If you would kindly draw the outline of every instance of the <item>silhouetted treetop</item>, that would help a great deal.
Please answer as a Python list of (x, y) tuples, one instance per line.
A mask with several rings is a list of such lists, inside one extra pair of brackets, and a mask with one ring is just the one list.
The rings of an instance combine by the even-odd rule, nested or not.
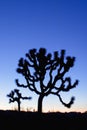
[[(51, 53), (47, 53), (47, 50), (44, 48), (40, 48), (37, 52), (37, 49), (33, 48), (35, 49), (30, 49), (28, 53), (25, 54), (26, 58), (20, 58), (18, 65), (17, 72), (21, 74), (22, 74), (26, 81), (26, 84), (20, 84), (17, 78), (16, 82), (17, 86), (22, 87), (28, 88), (32, 91), (39, 95), (38, 104), (38, 111), (41, 112), (42, 110), (42, 101), (44, 97), (50, 95), (48, 94), (52, 94), (55, 95), (59, 97), (59, 99), (63, 105), (69, 108), (70, 108), (74, 101), (74, 97), (72, 97), (70, 102), (68, 103), (64, 103), (60, 95), (60, 92), (63, 91), (67, 92), (71, 89), (77, 86), (78, 84), (78, 80), (76, 80), (72, 85), (71, 80), (71, 78), (66, 76), (65, 74), (69, 71), (70, 68), (74, 66), (75, 58), (76, 57), (72, 57), (68, 56), (65, 58), (65, 50), (61, 50), (60, 55), (58, 51), (54, 51), (53, 56)], [(47, 82), (44, 81), (48, 80), (47, 81)], [(38, 83), (39, 85), (36, 84)]]

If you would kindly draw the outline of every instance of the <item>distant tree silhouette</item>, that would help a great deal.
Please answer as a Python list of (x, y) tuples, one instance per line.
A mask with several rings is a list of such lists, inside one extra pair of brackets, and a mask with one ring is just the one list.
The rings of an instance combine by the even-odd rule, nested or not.
[(38, 103), (38, 112), (41, 113), (42, 111), (42, 102), (44, 97), (49, 95), (52, 94), (58, 96), (61, 103), (66, 107), (70, 108), (73, 103), (75, 98), (73, 96), (71, 99), (69, 103), (64, 103), (60, 95), (60, 92), (67, 92), (71, 89), (76, 87), (77, 84), (78, 86), (78, 80), (76, 80), (72, 85), (71, 80), (71, 78), (70, 77), (66, 77), (65, 75), (69, 70), (70, 68), (74, 66), (75, 58), (76, 57), (72, 57), (68, 56), (65, 58), (64, 59), (65, 54), (65, 50), (61, 50), (61, 52), (59, 56), (58, 51), (55, 51), (52, 57), (52, 54), (50, 53), (47, 54), (47, 52), (45, 48), (40, 48), (38, 52), (36, 49), (30, 49), (28, 53), (26, 54), (26, 58), (20, 58), (19, 61), (17, 71), (20, 75), (21, 73), (25, 79), (26, 83), (27, 84), (20, 84), (17, 78), (16, 81), (17, 86), (27, 88), (33, 92), (35, 92), (38, 96), (39, 94)]
[(15, 89), (13, 90), (6, 96), (9, 97), (9, 103), (14, 102), (16, 101), (18, 104), (18, 110), (20, 113), (20, 109), (21, 99), (26, 100), (24, 99), (29, 99), (29, 100), (33, 97), (23, 97), (21, 93), (20, 93), (18, 89)]

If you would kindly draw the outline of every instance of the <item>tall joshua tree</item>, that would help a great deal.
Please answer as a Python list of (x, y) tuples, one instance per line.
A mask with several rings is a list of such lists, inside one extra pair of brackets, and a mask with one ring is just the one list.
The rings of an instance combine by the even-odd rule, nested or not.
[(29, 99), (30, 101), (31, 97), (23, 97), (21, 93), (20, 93), (18, 89), (15, 89), (13, 90), (6, 96), (9, 97), (9, 103), (14, 102), (16, 101), (18, 104), (18, 110), (20, 113), (20, 109), (21, 99), (26, 100), (24, 99)]
[(43, 98), (51, 94), (58, 96), (61, 103), (66, 107), (70, 108), (71, 106), (74, 102), (74, 97), (72, 97), (69, 103), (65, 103), (62, 98), (60, 94), (61, 91), (66, 92), (67, 92), (71, 89), (76, 87), (78, 84), (78, 80), (76, 80), (72, 85), (71, 80), (71, 78), (70, 77), (66, 77), (65, 75), (70, 69), (70, 68), (74, 66), (75, 58), (76, 57), (72, 57), (68, 56), (65, 58), (65, 50), (61, 50), (60, 54), (59, 56), (58, 51), (55, 51), (52, 57), (52, 54), (50, 53), (47, 54), (47, 52), (45, 48), (41, 48), (37, 51), (36, 49), (30, 49), (28, 53), (26, 54), (26, 58), (20, 58), (19, 61), (17, 71), (20, 74), (25, 78), (26, 84), (20, 84), (18, 79), (16, 79), (16, 82), (17, 86), (27, 88), (33, 92), (35, 92), (38, 96), (39, 94), (38, 103), (38, 112), (41, 113), (42, 111), (42, 106)]

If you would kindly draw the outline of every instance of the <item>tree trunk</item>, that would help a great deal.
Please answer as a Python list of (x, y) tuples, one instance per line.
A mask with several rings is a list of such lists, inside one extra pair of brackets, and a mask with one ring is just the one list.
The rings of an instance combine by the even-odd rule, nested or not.
[(45, 96), (41, 95), (40, 94), (38, 101), (38, 113), (42, 113), (42, 105), (43, 97)]
[(20, 102), (18, 102), (18, 110), (20, 113)]

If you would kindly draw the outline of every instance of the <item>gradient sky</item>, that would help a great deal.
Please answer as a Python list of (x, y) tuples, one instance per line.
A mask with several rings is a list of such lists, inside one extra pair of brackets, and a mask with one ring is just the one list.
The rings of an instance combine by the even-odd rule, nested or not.
[[(61, 49), (65, 49), (66, 51), (66, 56), (75, 56), (76, 58), (75, 64), (73, 68), (70, 69), (69, 75), (72, 79), (72, 84), (77, 78), (79, 81), (79, 85), (75, 88), (68, 92), (62, 95), (64, 101), (68, 102), (72, 95), (76, 98), (75, 102), (70, 109), (64, 107), (56, 96), (49, 96), (43, 99), (43, 111), (60, 111), (65, 112), (72, 111), (80, 111), (82, 112), (87, 111), (87, 55), (87, 4), (86, 0), (3, 0), (1, 1), (0, 2), (0, 109), (13, 109), (17, 107), (17, 103), (13, 103), (9, 104), (9, 99), (5, 96), (12, 90), (15, 88), (18, 88), (15, 83), (15, 79), (17, 78), (21, 79), (19, 74), (17, 74), (16, 70), (20, 57), (25, 57), (25, 53), (27, 53), (29, 49), (36, 48), (37, 50), (41, 47), (45, 47), (47, 50), (47, 52), (59, 51), (59, 53)], [(22, 101), (21, 107), (26, 110), (27, 108), (30, 109), (34, 110), (33, 109), (37, 110), (37, 101), (38, 97), (36, 94), (24, 89), (20, 88), (20, 92), (21, 92), (26, 96), (32, 96), (32, 100), (28, 101)]]

